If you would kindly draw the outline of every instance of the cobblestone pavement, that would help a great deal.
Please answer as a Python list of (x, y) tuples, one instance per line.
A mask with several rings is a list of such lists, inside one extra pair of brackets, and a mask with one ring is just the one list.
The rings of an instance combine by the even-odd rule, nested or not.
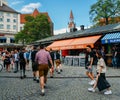
[(0, 71), (0, 100), (119, 100), (120, 98), (120, 69), (116, 69), (110, 68), (108, 67), (107, 75), (107, 79), (110, 83), (112, 87), (111, 87), (113, 94), (111, 95), (104, 95), (103, 92), (99, 92), (97, 88), (95, 93), (88, 92), (87, 88), (91, 86), (88, 85), (88, 82), (91, 80), (86, 77), (85, 73), (86, 69), (85, 71), (84, 67), (79, 67), (67, 66), (63, 65), (63, 72), (60, 74), (54, 73), (54, 78), (49, 78), (49, 73), (48, 75), (48, 79), (47, 86), (45, 90), (46, 93), (44, 97), (41, 97), (39, 83), (36, 83), (32, 78), (32, 71), (26, 71), (27, 78), (21, 80), (19, 77), (20, 73), (12, 73), (14, 72), (7, 73), (4, 69), (1, 73)]

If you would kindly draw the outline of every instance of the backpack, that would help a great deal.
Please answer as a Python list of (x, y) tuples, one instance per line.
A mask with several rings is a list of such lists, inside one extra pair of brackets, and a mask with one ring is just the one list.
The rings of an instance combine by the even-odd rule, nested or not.
[(20, 62), (25, 62), (24, 53), (25, 52), (20, 52), (19, 54), (19, 58)]

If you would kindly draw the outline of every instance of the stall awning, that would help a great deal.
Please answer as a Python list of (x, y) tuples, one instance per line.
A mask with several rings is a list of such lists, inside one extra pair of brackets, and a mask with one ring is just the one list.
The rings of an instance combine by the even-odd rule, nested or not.
[(0, 37), (1, 40), (2, 38), (2, 40), (7, 38), (5, 37)]
[(120, 32), (116, 32), (118, 33), (110, 33), (105, 35), (101, 40), (102, 44), (113, 43), (119, 43), (120, 41)]
[(98, 36), (94, 36), (79, 38), (70, 39), (64, 40), (56, 41), (52, 43), (52, 44), (47, 47), (47, 49), (53, 48), (51, 49), (55, 50), (60, 50), (75, 49), (82, 49), (86, 48), (87, 45), (91, 45), (91, 47), (94, 47), (94, 43), (102, 36), (100, 35)]

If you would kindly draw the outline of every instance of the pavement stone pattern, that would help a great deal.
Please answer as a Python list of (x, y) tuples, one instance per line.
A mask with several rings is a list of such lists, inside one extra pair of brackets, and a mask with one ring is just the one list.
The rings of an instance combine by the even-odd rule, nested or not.
[[(109, 76), (107, 79), (111, 85), (111, 87), (113, 94), (111, 95), (104, 95), (103, 92), (105, 91), (99, 92), (97, 88), (95, 93), (88, 92), (88, 90), (87, 89), (91, 86), (87, 84), (90, 80), (90, 79), (86, 77), (85, 73), (86, 69), (83, 67), (78, 67), (62, 65), (63, 67), (63, 72), (61, 72), (61, 74), (54, 73), (54, 78), (50, 78), (48, 73), (48, 77), (47, 86), (45, 90), (45, 95), (43, 98), (40, 94), (40, 88), (39, 83), (36, 83), (32, 78), (32, 71), (26, 71), (27, 78), (21, 80), (19, 77), (20, 73), (15, 73), (11, 72), (9, 73), (4, 70), (1, 72), (0, 73), (0, 100), (120, 100), (120, 69), (115, 69), (108, 67), (107, 70), (106, 76)], [(94, 69), (94, 74), (95, 72), (95, 67)]]

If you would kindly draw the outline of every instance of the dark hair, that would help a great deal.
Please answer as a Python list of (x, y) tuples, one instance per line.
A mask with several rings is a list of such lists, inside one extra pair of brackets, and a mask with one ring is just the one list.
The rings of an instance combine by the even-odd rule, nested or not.
[(35, 45), (33, 48), (34, 50), (38, 48), (36, 47)]
[(89, 45), (86, 46), (91, 49), (91, 46)]
[(25, 48), (22, 48), (22, 50), (25, 50)]
[(44, 47), (44, 44), (40, 44), (40, 49), (44, 49), (45, 45)]
[(103, 57), (101, 52), (102, 51), (98, 50), (95, 52), (98, 54), (98, 58), (99, 58)]
[(50, 51), (52, 51), (52, 48), (50, 48)]

